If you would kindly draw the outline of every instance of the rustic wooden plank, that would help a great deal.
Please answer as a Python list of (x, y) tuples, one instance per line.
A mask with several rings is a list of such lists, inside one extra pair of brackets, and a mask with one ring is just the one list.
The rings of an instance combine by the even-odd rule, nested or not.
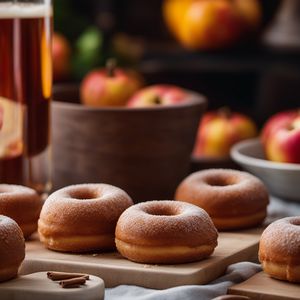
[(236, 285), (230, 288), (228, 292), (230, 294), (247, 296), (252, 299), (267, 300), (300, 300), (300, 285), (283, 281), (277, 280), (270, 277), (264, 272), (260, 272), (244, 282)]
[(243, 232), (229, 233), (224, 232), (219, 234), (218, 246), (211, 257), (202, 261), (193, 263), (173, 265), (152, 265), (135, 263), (123, 258), (117, 253), (105, 253), (85, 254), (81, 255), (56, 252), (45, 249), (43, 245), (37, 241), (29, 241), (26, 245), (26, 259), (21, 269), (22, 274), (28, 274), (33, 272), (50, 270), (73, 272), (80, 272), (92, 274), (101, 277), (105, 282), (106, 287), (110, 287), (122, 284), (126, 284), (137, 285), (151, 288), (162, 289), (181, 285), (200, 284), (205, 284), (215, 279), (224, 273), (228, 265), (241, 261), (257, 261), (258, 244), (260, 235), (251, 233), (245, 234)]
[(60, 286), (58, 282), (55, 282), (47, 278), (46, 272), (39, 272), (37, 273), (21, 276), (17, 278), (6, 282), (0, 283), (0, 299), (3, 300), (42, 300), (83, 300), (81, 299), (90, 300), (99, 300), (104, 299), (104, 283), (102, 279), (94, 276), (90, 276), (86, 283), (78, 288), (69, 288), (65, 289)]

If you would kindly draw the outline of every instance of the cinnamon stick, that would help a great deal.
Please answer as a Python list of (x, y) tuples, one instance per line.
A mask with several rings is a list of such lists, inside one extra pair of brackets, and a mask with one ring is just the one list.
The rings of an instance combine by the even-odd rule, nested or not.
[(47, 272), (47, 277), (52, 280), (54, 281), (68, 279), (83, 277), (84, 278), (87, 280), (89, 280), (89, 276), (88, 274), (74, 273), (62, 272), (51, 271)]
[(68, 279), (60, 281), (59, 283), (62, 288), (71, 288), (80, 287), (78, 286), (82, 285), (86, 283), (86, 281), (85, 277), (75, 277), (77, 278)]

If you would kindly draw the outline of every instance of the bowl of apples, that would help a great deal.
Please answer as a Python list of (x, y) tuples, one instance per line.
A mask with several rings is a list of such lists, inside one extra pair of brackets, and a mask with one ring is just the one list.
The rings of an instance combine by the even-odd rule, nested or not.
[(80, 86), (57, 86), (54, 90), (54, 100), (52, 114), (53, 148), (54, 188), (84, 182), (102, 182), (118, 186), (128, 192), (135, 202), (158, 199), (172, 199), (176, 186), (188, 174), (190, 163), (190, 158), (197, 130), (198, 122), (206, 107), (206, 100), (203, 96), (176, 86), (164, 85), (158, 85), (142, 88), (137, 76), (124, 70), (119, 69), (109, 70), (94, 70), (86, 76)]
[(284, 199), (296, 201), (300, 201), (300, 113), (296, 110), (291, 111), (282, 112), (270, 118), (266, 123), (262, 131), (261, 138), (246, 140), (235, 145), (231, 150), (231, 157), (245, 169), (252, 173), (263, 180), (267, 186), (271, 194)]

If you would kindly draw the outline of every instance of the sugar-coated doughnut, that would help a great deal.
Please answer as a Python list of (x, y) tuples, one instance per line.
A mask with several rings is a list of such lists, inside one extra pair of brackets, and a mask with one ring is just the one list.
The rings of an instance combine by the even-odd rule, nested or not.
[(200, 260), (207, 257), (212, 254), (217, 244), (218, 233), (210, 218), (206, 212), (197, 206), (186, 203), (166, 200), (167, 201), (153, 201), (137, 204), (127, 209), (119, 218), (116, 228), (116, 246), (118, 250), (122, 255), (130, 260), (141, 263), (158, 263), (162, 264), (175, 263), (182, 263)]
[(4, 281), (9, 280), (17, 276), (19, 267), (24, 259), (25, 257), (25, 242), (24, 237), (22, 231), (16, 222), (12, 219), (6, 216), (0, 215), (0, 282)]
[(106, 184), (81, 184), (66, 187), (59, 190), (50, 195), (43, 206), (38, 224), (38, 231), (40, 236), (40, 240), (45, 244), (47, 248), (58, 251), (69, 252), (86, 252), (96, 250), (108, 250), (114, 248), (114, 233), (116, 224), (119, 217), (123, 211), (133, 204), (133, 202), (126, 192), (116, 187)]
[(261, 237), (259, 247), (259, 259), (265, 272), (271, 276), (277, 279), (293, 282), (300, 282), (300, 217), (287, 217), (274, 222), (265, 229)]
[(251, 227), (258, 225), (265, 219), (267, 212), (267, 206), (269, 202), (269, 198), (267, 190), (261, 180), (248, 173), (235, 170), (223, 169), (209, 169), (194, 173), (189, 176), (178, 186), (175, 197), (176, 200), (192, 203), (202, 208), (208, 212), (218, 230), (222, 230), (239, 229)]
[(42, 201), (40, 197), (35, 190), (30, 188), (18, 185), (0, 184), (0, 214), (5, 215), (11, 218), (16, 221), (21, 228), (26, 239), (28, 237), (37, 230), (37, 224), (42, 205)]

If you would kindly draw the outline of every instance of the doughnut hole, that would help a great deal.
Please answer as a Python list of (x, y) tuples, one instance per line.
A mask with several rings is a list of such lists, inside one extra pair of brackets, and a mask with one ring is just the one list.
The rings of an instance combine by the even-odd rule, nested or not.
[(206, 183), (211, 186), (216, 187), (223, 187), (232, 185), (236, 184), (236, 180), (237, 179), (226, 176), (219, 175), (215, 176), (208, 176), (206, 179)]
[(150, 215), (159, 216), (175, 216), (179, 214), (180, 214), (180, 212), (176, 207), (166, 206), (154, 206), (146, 209), (145, 212)]
[(89, 200), (98, 198), (100, 196), (98, 191), (87, 189), (79, 189), (77, 190), (71, 191), (69, 194), (70, 197), (77, 200)]
[(290, 224), (296, 226), (300, 226), (300, 219), (294, 219), (290, 221)]

